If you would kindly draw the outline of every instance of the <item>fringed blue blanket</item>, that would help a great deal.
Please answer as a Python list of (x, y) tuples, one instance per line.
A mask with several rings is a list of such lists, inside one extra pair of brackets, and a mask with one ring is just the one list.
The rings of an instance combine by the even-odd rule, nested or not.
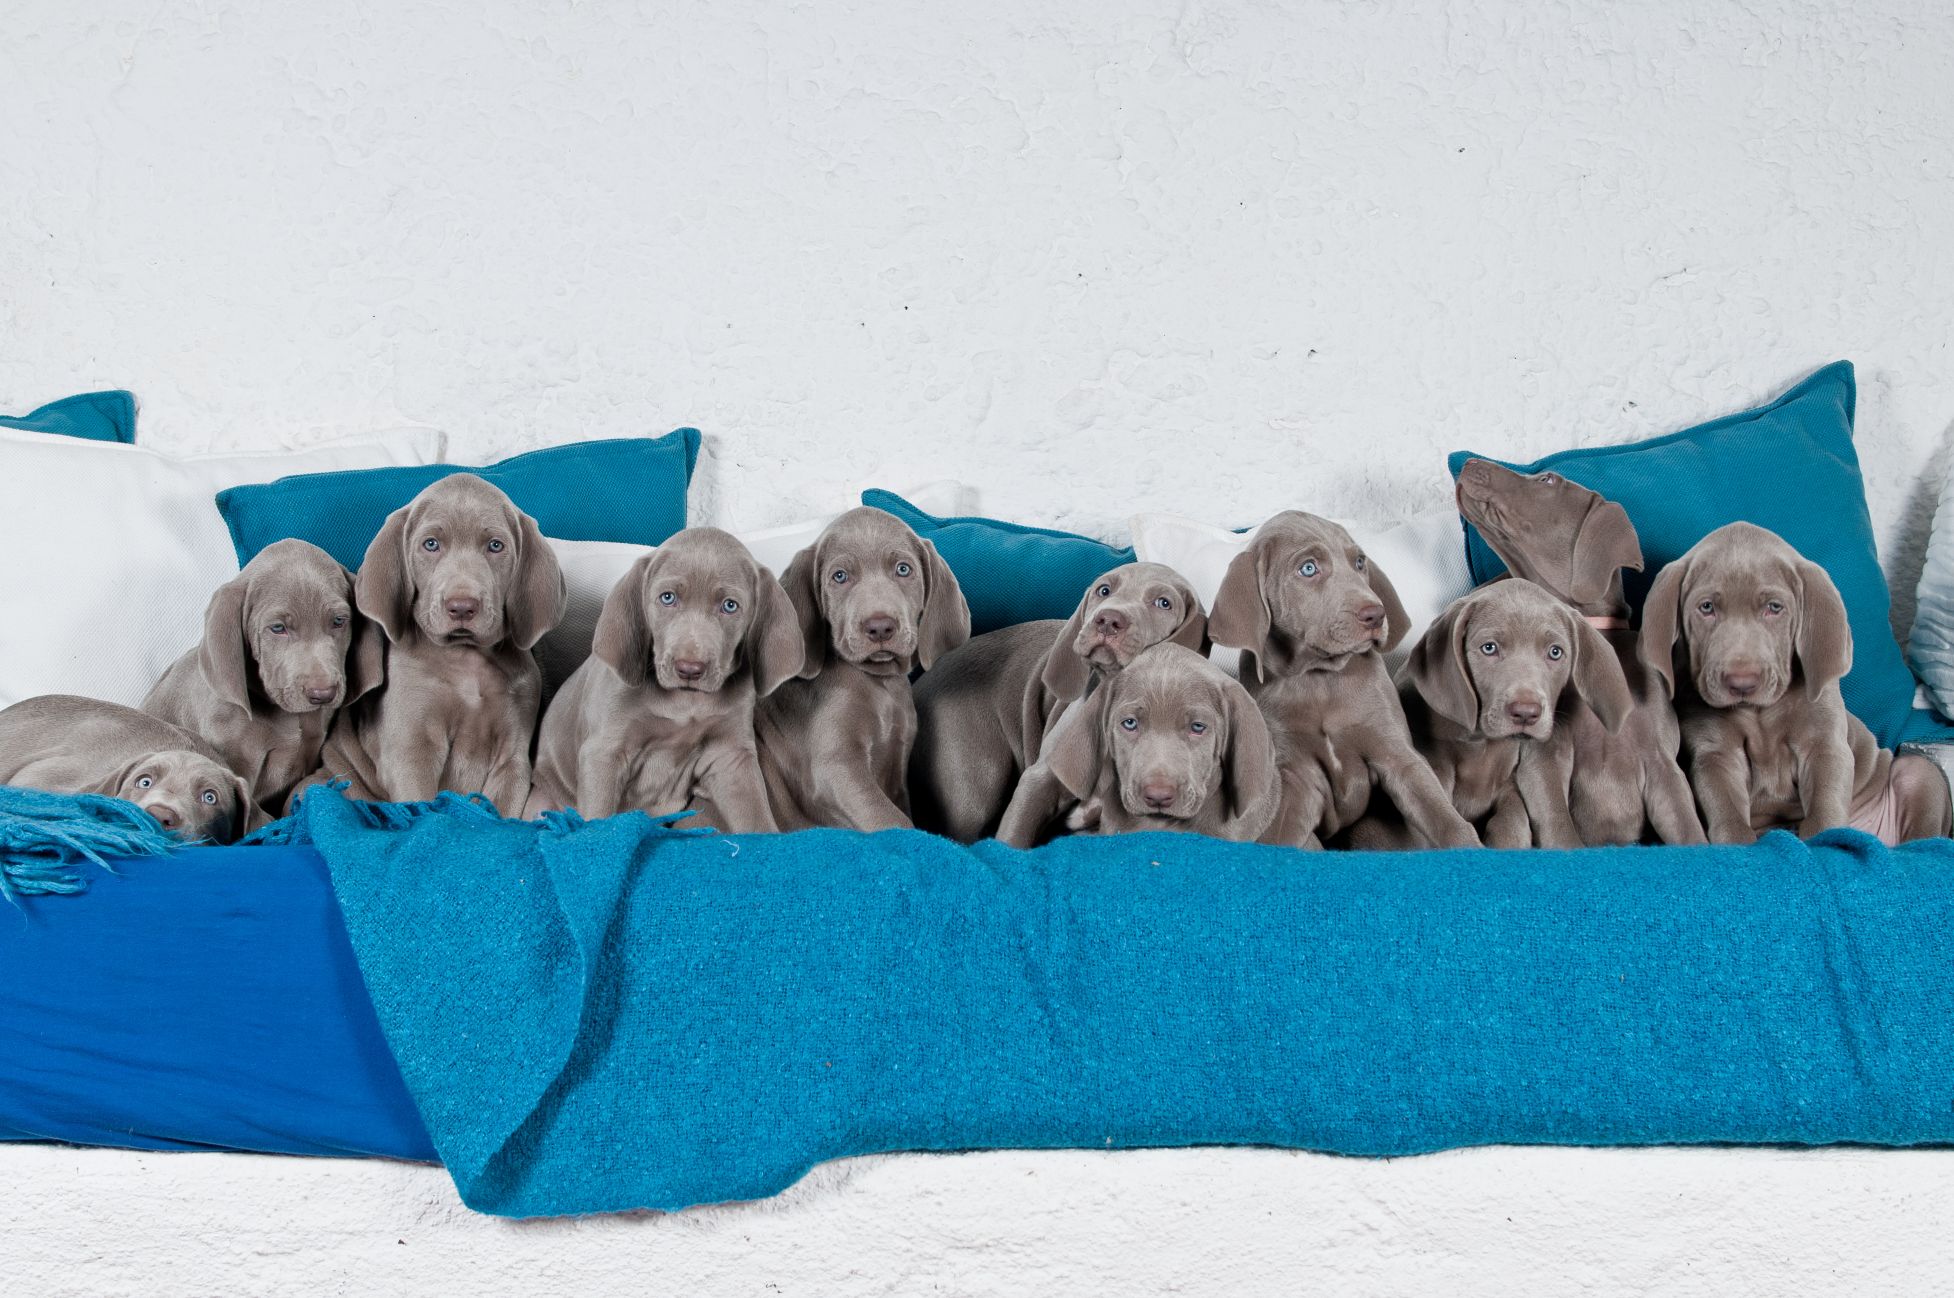
[(83, 862), (105, 867), (110, 859), (161, 855), (181, 846), (154, 819), (133, 803), (105, 796), (58, 794), (0, 785), (0, 895), (14, 902), (21, 896), (76, 893), (86, 889)]
[[(391, 1151), (338, 1133), (404, 1081), (429, 1140), (472, 1208), (515, 1216), (680, 1206), (774, 1194), (822, 1159), (884, 1150), (1259, 1144), (1382, 1156), (1488, 1143), (1947, 1143), (1954, 1140), (1954, 843), (1942, 840), (1890, 850), (1851, 830), (1803, 843), (1779, 833), (1750, 848), (1312, 855), (1169, 834), (1071, 839), (1031, 853), (904, 832), (695, 835), (633, 814), (587, 825), (509, 823), (458, 799), (419, 809), (373, 809), (319, 792), (289, 829), (323, 855), (373, 1011), (329, 1013), (341, 1054), (370, 1048), (342, 1023), (373, 1012), (393, 1055), (322, 1091), (364, 1098), (309, 1141)], [(160, 862), (78, 897), (26, 903), (29, 925), (162, 883), (174, 862)], [(186, 853), (197, 869), (314, 859), (306, 848)], [(256, 1021), (261, 961), (241, 962), (222, 1015)], [(19, 978), (0, 935), (0, 1035)], [(417, 1130), (388, 1137), (412, 1154)]]

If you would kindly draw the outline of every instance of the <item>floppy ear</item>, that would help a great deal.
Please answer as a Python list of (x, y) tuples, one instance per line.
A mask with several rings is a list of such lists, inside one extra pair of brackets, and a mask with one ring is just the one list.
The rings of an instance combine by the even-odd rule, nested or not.
[(567, 601), (567, 585), (555, 553), (533, 518), (517, 511), (520, 565), (515, 577), (514, 587), (506, 604), (510, 640), (520, 649), (529, 650), (561, 621)]
[(752, 666), (756, 694), (763, 697), (771, 693), (783, 682), (799, 674), (804, 667), (805, 643), (797, 612), (780, 584), (766, 567), (757, 564), (757, 610), (747, 633), (746, 644)]
[(971, 634), (971, 619), (967, 603), (954, 574), (930, 541), (919, 538), (924, 553), (927, 572), (924, 605), (919, 622), (917, 658), (920, 667), (927, 671), (937, 658), (966, 642)]
[(803, 663), (797, 675), (804, 680), (818, 676), (825, 661), (830, 635), (822, 609), (818, 581), (818, 541), (796, 553), (779, 582), (795, 613), (803, 643)]
[(250, 796), (246, 781), (234, 772), (228, 772), (231, 786), (231, 811), (228, 819), (229, 837), (222, 841), (227, 844), (242, 838), (269, 823), (272, 818), (265, 813)]
[(1794, 644), (1804, 677), (1807, 696), (1815, 697), (1828, 685), (1837, 681), (1850, 671), (1853, 653), (1851, 632), (1842, 598), (1828, 574), (1815, 563), (1800, 558), (1796, 565), (1801, 587), (1799, 617)]
[(654, 551), (639, 557), (615, 584), (605, 600), (593, 632), (592, 655), (611, 668), (627, 685), (637, 686), (645, 683), (654, 646), (654, 638), (645, 610), (652, 575), (659, 555)]
[(1616, 653), (1595, 627), (1571, 610), (1563, 610), (1573, 656), (1570, 680), (1574, 689), (1596, 714), (1610, 733), (1617, 731), (1633, 709), (1634, 701)]
[(1618, 503), (1603, 499), (1594, 503), (1585, 516), (1576, 535), (1570, 560), (1569, 597), (1578, 602), (1591, 602), (1604, 597), (1617, 572), (1624, 568), (1640, 571), (1644, 564), (1638, 535), (1625, 510)]
[(1057, 633), (1046, 655), (1040, 678), (1043, 688), (1058, 700), (1071, 701), (1084, 695), (1090, 680), (1090, 665), (1075, 653), (1073, 647), (1084, 626), (1087, 600), (1099, 581), (1096, 577), (1070, 617)]
[(1433, 623), (1410, 654), (1400, 674), (1436, 713), (1475, 733), (1479, 728), (1479, 700), (1465, 661), (1464, 642), (1467, 626), (1466, 607), (1469, 596), (1454, 601)]
[(405, 637), (413, 621), (414, 586), (408, 574), (405, 539), (411, 503), (390, 515), (367, 549), (354, 583), (355, 603), (360, 612), (379, 624), (390, 640), (398, 641)]
[(1679, 631), (1680, 604), (1689, 558), (1685, 556), (1662, 567), (1644, 603), (1636, 654), (1644, 667), (1659, 678), (1672, 699), (1676, 692), (1676, 675), (1674, 667), (1674, 650)]
[(207, 605), (204, 632), (198, 651), (198, 661), (203, 674), (221, 700), (237, 708), (249, 710), (249, 652), (242, 620), (250, 578), (241, 574), (217, 588)]
[(348, 681), (345, 699), (348, 704), (383, 685), (385, 680), (385, 660), (387, 639), (379, 624), (356, 612), (352, 642), (348, 655)]
[(1382, 652), (1389, 652), (1397, 648), (1409, 631), (1409, 616), (1387, 574), (1367, 556), (1367, 582), (1373, 594), (1386, 609), (1387, 636), (1380, 648)]
[(1230, 681), (1223, 691), (1228, 727), (1228, 742), (1223, 754), (1222, 791), (1229, 812), (1223, 826), (1223, 837), (1241, 842), (1259, 837), (1273, 819), (1278, 806), (1280, 785), (1277, 773), (1277, 759), (1270, 732), (1259, 707), (1238, 682)]
[(1176, 591), (1184, 614), (1181, 621), (1168, 640), (1189, 649), (1206, 658), (1212, 648), (1208, 628), (1208, 617), (1199, 600), (1191, 588), (1183, 584)]
[(1254, 663), (1257, 682), (1264, 680), (1262, 658), (1267, 652), (1272, 616), (1261, 587), (1259, 547), (1252, 543), (1230, 561), (1207, 620), (1207, 633), (1216, 644), (1241, 650)]
[(80, 793), (95, 794), (115, 798), (121, 798), (120, 790), (137, 767), (150, 760), (155, 754), (146, 753), (136, 757), (102, 779), (98, 780), (79, 790)]
[(1105, 727), (1109, 701), (1115, 690), (1107, 685), (1068, 707), (1046, 740), (1039, 759), (1074, 797), (1084, 799), (1091, 795), (1099, 782), (1102, 739)]

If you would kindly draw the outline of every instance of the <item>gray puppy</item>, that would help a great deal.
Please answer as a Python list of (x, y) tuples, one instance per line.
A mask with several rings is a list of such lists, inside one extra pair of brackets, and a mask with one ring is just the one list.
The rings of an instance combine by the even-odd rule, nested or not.
[(269, 545), (210, 598), (202, 641), (176, 661), (144, 700), (142, 710), (201, 736), (231, 769), (243, 773), (253, 801), (269, 814), (278, 815), (298, 781), (317, 770), (328, 725), (339, 708), (380, 686), (384, 667), (384, 639), (378, 627), (353, 609), (352, 575), (315, 544), (293, 539)]
[(0, 783), (61, 793), (91, 793), (120, 798), (140, 806), (166, 830), (183, 840), (229, 843), (259, 822), (244, 779), (224, 765), (214, 750), (190, 732), (138, 710), (78, 696), (50, 695), (27, 699), (0, 712)]
[(717, 529), (691, 527), (638, 560), (609, 594), (596, 626), (592, 654), (551, 701), (540, 730), (534, 788), (526, 815), (568, 806), (593, 819), (633, 808), (657, 814), (696, 808), (700, 814), (687, 822), (743, 833), (775, 830), (753, 736), (756, 702), (803, 668), (804, 642), (797, 614), (778, 583), (736, 537)]

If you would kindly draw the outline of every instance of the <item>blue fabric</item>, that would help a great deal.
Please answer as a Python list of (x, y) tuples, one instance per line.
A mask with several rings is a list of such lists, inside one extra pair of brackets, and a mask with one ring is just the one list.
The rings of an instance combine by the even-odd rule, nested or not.
[(121, 390), (77, 394), (45, 405), (24, 416), (0, 416), (0, 428), (5, 428), (129, 444), (135, 441), (136, 402), (132, 393)]
[(687, 427), (660, 437), (598, 440), (546, 448), (480, 467), (448, 465), (396, 466), (289, 476), (267, 484), (242, 485), (220, 492), (216, 498), (242, 565), (275, 541), (296, 537), (320, 546), (346, 567), (356, 569), (388, 516), (433, 482), (456, 472), (474, 473), (502, 489), (550, 538), (658, 545), (686, 525), (686, 493), (699, 449), (700, 432)]
[(372, 1155), (431, 1161), (436, 1156), (377, 1023), (346, 936), (323, 860), (309, 848), (189, 848), (170, 856), (118, 862), (80, 896), (30, 897), (0, 909), (0, 1140), (47, 1140), (148, 1149), (230, 1149), (314, 1155)]
[(24, 895), (77, 893), (86, 889), (88, 878), (79, 868), (84, 861), (106, 866), (108, 858), (163, 855), (175, 850), (180, 843), (138, 805), (121, 799), (91, 794), (65, 794), (0, 785), (0, 896), (14, 902)]
[[(1954, 741), (1954, 729), (1931, 712), (1914, 709), (1915, 682), (1890, 627), (1890, 594), (1878, 559), (1852, 434), (1856, 395), (1853, 366), (1841, 360), (1818, 371), (1766, 406), (1650, 441), (1568, 450), (1525, 464), (1494, 460), (1524, 474), (1553, 470), (1623, 506), (1637, 528), (1646, 560), (1642, 574), (1627, 574), (1628, 599), (1638, 612), (1656, 573), (1717, 527), (1744, 520), (1775, 531), (1832, 577), (1845, 603), (1854, 641), (1853, 668), (1841, 684), (1845, 703), (1887, 748), (1905, 741)], [(1481, 584), (1505, 573), (1505, 566), (1469, 524), (1466, 549), (1474, 581)], [(1495, 458), (1461, 450), (1447, 460), (1455, 479), (1468, 458)]]
[(876, 489), (863, 492), (860, 503), (893, 513), (920, 536), (932, 542), (957, 579), (971, 612), (973, 635), (1033, 620), (1070, 617), (1091, 580), (1112, 568), (1135, 561), (1134, 549), (1114, 547), (1082, 535), (979, 517), (939, 517), (924, 512), (894, 493)]

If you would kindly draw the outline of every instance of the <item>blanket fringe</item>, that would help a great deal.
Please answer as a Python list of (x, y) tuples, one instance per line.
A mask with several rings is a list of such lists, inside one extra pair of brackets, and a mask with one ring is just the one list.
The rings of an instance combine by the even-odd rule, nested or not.
[[(535, 824), (552, 836), (567, 836), (586, 828), (590, 823), (574, 809), (543, 811), (534, 822), (502, 816), (491, 800), (481, 793), (440, 792), (433, 800), (417, 802), (368, 802), (349, 798), (345, 800), (366, 829), (406, 830), (418, 821), (434, 815), (475, 823)], [(276, 846), (309, 845), (314, 841), (303, 814), (303, 798), (285, 818), (267, 825), (240, 841), (243, 846)], [(655, 826), (667, 833), (697, 837), (718, 832), (708, 828), (680, 826), (677, 822), (697, 813), (690, 809), (650, 818)], [(350, 785), (343, 779), (325, 785), (343, 794)]]
[(109, 859), (166, 855), (183, 845), (134, 803), (94, 794), (58, 794), (26, 788), (0, 787), (0, 894), (17, 906), (21, 896), (74, 894), (85, 890), (88, 882), (79, 867), (85, 860), (107, 869)]

